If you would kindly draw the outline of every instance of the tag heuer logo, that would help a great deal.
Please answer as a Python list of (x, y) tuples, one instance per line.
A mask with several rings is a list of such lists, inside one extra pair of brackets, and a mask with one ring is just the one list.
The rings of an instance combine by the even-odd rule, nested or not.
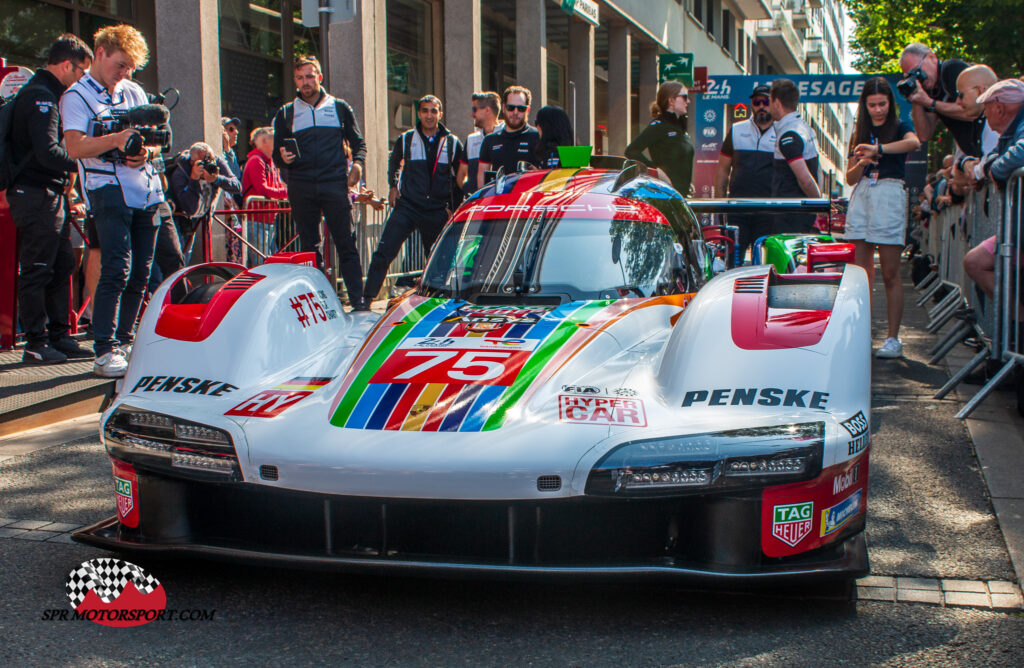
[(799, 503), (773, 506), (773, 516), (772, 535), (793, 548), (811, 532), (813, 513), (813, 502)]
[(133, 508), (132, 486), (131, 481), (117, 477), (114, 477), (115, 482), (116, 500), (120, 513), (122, 517), (127, 516)]

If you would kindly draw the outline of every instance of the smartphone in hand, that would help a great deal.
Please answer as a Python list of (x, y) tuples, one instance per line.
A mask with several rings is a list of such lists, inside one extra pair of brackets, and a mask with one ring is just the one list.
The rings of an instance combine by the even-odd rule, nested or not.
[(301, 156), (298, 148), (296, 138), (285, 138), (282, 140), (282, 144), (286, 151), (287, 151), (293, 154), (297, 160)]

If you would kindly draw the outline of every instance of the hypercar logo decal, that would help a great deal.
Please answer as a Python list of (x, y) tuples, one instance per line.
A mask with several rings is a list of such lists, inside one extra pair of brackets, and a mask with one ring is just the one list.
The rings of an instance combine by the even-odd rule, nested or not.
[(559, 395), (559, 418), (561, 422), (581, 424), (626, 426), (635, 427), (646, 427), (647, 423), (643, 400), (611, 397), (594, 396)]
[(285, 382), (270, 390), (264, 390), (249, 398), (227, 411), (225, 415), (246, 417), (269, 418), (275, 417), (330, 382), (331, 378), (298, 377)]
[(813, 514), (813, 502), (804, 502), (773, 506), (773, 513), (772, 536), (794, 548), (801, 541), (810, 534), (812, 528)]
[(821, 517), (821, 526), (820, 535), (825, 536), (834, 533), (842, 528), (854, 517), (859, 513), (862, 491), (859, 490), (832, 507), (822, 510)]

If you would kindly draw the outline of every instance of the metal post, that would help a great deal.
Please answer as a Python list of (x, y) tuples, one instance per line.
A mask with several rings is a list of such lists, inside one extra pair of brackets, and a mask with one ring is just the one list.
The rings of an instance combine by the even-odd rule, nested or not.
[(576, 85), (573, 80), (568, 81), (568, 86), (571, 90), (572, 113), (573, 119), (573, 144), (578, 145), (577, 138), (576, 129), (578, 125), (576, 95)]
[(329, 38), (330, 16), (333, 11), (329, 0), (319, 0), (319, 5), (318, 9), (319, 17), (320, 31), (321, 51), (320, 62), (323, 79), (322, 84), (325, 90), (330, 90), (329, 85)]

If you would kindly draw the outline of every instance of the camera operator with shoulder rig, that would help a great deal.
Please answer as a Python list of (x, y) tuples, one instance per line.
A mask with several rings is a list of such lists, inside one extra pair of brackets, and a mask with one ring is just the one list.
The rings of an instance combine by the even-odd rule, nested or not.
[(927, 142), (934, 135), (937, 123), (940, 119), (950, 132), (959, 148), (967, 155), (981, 155), (980, 148), (984, 120), (966, 111), (958, 104), (957, 79), (960, 73), (968, 67), (967, 63), (957, 59), (939, 60), (933, 51), (925, 45), (915, 42), (905, 47), (898, 61), (904, 78), (898, 82), (897, 89), (902, 96), (912, 103), (912, 117), (915, 133), (922, 142)]
[(101, 248), (101, 272), (94, 299), (93, 320), (95, 359), (93, 373), (105, 377), (122, 377), (127, 370), (127, 347), (131, 343), (133, 329), (148, 282), (159, 223), (157, 208), (164, 198), (161, 180), (152, 160), (171, 145), (166, 108), (151, 104), (143, 88), (130, 80), (131, 73), (148, 62), (148, 48), (142, 34), (129, 24), (103, 27), (94, 36), (95, 58), (89, 71), (63, 94), (60, 105), (69, 157), (78, 160), (85, 193), (94, 217)]

